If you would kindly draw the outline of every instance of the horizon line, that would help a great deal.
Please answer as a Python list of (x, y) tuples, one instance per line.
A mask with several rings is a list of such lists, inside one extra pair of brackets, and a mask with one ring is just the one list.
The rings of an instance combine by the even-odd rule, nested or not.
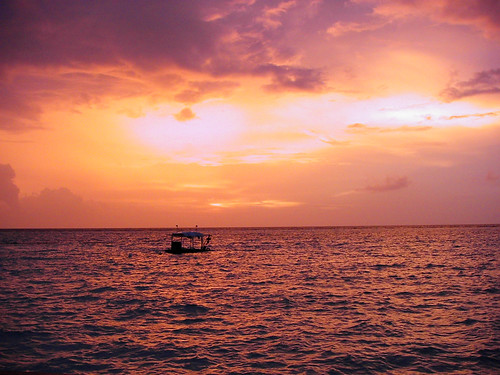
[(99, 230), (162, 230), (205, 229), (260, 229), (264, 228), (269, 229), (307, 228), (362, 228), (385, 227), (464, 227), (468, 226), (485, 227), (491, 227), (500, 226), (500, 223), (470, 223), (466, 224), (375, 224), (353, 225), (301, 225), (279, 226), (216, 226), (174, 227), (22, 227), (0, 228), (0, 231), (17, 230)]

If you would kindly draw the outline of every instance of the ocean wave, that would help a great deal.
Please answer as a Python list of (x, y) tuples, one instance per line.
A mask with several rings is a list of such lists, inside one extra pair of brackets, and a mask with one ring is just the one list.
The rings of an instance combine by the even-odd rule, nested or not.
[(167, 257), (156, 252), (167, 236), (162, 230), (72, 231), (26, 231), (4, 241), (18, 242), (0, 247), (0, 371), (60, 373), (125, 374), (147, 373), (152, 374), (288, 374), (469, 373), (496, 374), (500, 368), (498, 332), (498, 242), (500, 227), (413, 227), (383, 228), (355, 228), (216, 229), (213, 234), (216, 251), (200, 256)]

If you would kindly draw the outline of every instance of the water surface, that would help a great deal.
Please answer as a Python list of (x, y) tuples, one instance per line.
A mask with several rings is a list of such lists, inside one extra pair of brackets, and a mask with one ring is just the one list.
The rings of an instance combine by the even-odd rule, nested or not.
[(215, 251), (207, 253), (174, 255), (161, 252), (168, 244), (169, 230), (0, 230), (0, 370), (64, 373), (233, 374), (465, 373), (492, 374), (500, 372), (500, 347), (499, 272), (500, 226), (444, 226), (438, 227), (283, 228), (210, 229)]

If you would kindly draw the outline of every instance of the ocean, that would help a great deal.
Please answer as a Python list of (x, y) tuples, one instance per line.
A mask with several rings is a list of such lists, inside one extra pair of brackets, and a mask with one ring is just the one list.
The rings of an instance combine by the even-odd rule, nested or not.
[(0, 372), (34, 372), (56, 374), (369, 374), (390, 373), (500, 374), (500, 226), (491, 226), (425, 226), (282, 228), (208, 228), (199, 230), (212, 235), (213, 252), (175, 255), (162, 251), (169, 246), (171, 229), (58, 230), (0, 230)]

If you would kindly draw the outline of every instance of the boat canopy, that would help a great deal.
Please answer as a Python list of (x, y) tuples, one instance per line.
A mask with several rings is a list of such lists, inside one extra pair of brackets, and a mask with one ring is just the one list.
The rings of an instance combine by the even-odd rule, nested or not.
[(190, 231), (187, 232), (177, 232), (172, 234), (172, 237), (179, 237), (192, 238), (190, 239), (197, 238), (202, 238), (206, 235), (200, 232)]

